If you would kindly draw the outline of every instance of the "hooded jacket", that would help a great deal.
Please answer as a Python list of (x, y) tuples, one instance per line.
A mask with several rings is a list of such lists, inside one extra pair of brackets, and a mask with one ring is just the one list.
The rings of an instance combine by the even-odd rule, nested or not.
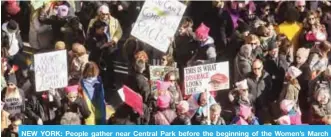
[[(200, 42), (196, 42), (201, 45), (197, 48), (197, 53), (194, 55), (193, 60), (194, 62), (192, 63), (197, 65), (203, 63), (201, 64), (205, 64), (214, 63), (216, 60), (217, 55), (214, 43), (214, 39), (212, 37), (208, 36), (207, 40), (204, 43), (200, 44)], [(199, 62), (200, 61), (202, 62)]]

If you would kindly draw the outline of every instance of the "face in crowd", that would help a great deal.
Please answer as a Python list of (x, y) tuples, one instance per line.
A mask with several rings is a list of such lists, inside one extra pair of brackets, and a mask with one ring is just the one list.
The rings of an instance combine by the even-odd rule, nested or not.
[(258, 60), (254, 61), (254, 62), (252, 66), (252, 69), (254, 74), (259, 77), (262, 76), (263, 69), (263, 65), (261, 61)]

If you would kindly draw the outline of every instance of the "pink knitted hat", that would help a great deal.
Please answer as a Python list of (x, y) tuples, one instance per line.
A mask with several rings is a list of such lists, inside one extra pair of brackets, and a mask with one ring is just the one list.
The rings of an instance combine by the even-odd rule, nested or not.
[(244, 105), (240, 105), (239, 115), (245, 119), (246, 119), (252, 114), (252, 110), (250, 109), (253, 109), (249, 106)]
[(171, 83), (170, 82), (166, 82), (158, 80), (157, 83), (157, 89), (160, 91), (167, 91), (170, 86), (171, 86)]
[(166, 95), (162, 95), (158, 97), (157, 102), (157, 106), (160, 108), (164, 109), (169, 107), (170, 106), (170, 102), (171, 100), (170, 96)]
[(79, 85), (71, 85), (73, 86), (68, 86), (64, 89), (67, 94), (70, 93), (78, 93), (78, 91)]
[(203, 23), (202, 22), (198, 28), (197, 28), (195, 32), (196, 36), (198, 39), (202, 39), (202, 40), (207, 38), (209, 36), (209, 32), (210, 28), (209, 28)]
[(7, 12), (11, 15), (16, 15), (19, 11), (20, 13), (21, 8), (20, 10), (19, 2), (18, 4), (16, 0), (8, 0), (7, 3), (6, 7), (5, 8)]

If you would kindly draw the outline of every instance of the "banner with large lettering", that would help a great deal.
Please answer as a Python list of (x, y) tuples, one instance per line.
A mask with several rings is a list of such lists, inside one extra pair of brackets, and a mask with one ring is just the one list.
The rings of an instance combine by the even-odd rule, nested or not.
[(176, 31), (184, 13), (187, 6), (176, 0), (147, 0), (144, 4), (131, 32), (131, 35), (142, 41), (163, 52), (167, 52), (170, 42), (170, 38), (172, 38), (176, 32)]
[(207, 91), (215, 91), (220, 90), (229, 89), (230, 85), (229, 80), (229, 63), (227, 62), (222, 62), (218, 63), (204, 65), (201, 65), (192, 67), (188, 67), (184, 69), (185, 93), (187, 95), (204, 92)]
[(156, 82), (159, 80), (164, 81), (165, 76), (170, 72), (175, 72), (177, 80), (179, 77), (179, 71), (178, 69), (174, 67), (164, 66), (149, 66), (150, 73), (151, 89), (152, 93), (158, 93), (156, 92), (157, 90), (157, 86)]
[(35, 81), (36, 91), (39, 91), (38, 92), (47, 90), (66, 87), (68, 83), (68, 76), (67, 55), (67, 51), (65, 50), (60, 50), (62, 51), (57, 51), (45, 53), (37, 54), (34, 55), (34, 61)]

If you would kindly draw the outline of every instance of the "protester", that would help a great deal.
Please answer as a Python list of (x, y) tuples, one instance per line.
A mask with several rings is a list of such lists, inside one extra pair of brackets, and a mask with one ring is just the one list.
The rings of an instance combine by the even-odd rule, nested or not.
[(78, 43), (73, 44), (73, 45), (71, 53), (72, 53), (72, 57), (70, 65), (70, 70), (69, 72), (70, 76), (70, 80), (69, 80), (71, 84), (77, 84), (77, 83), (81, 78), (82, 74), (86, 64), (87, 64), (89, 60), (88, 61), (89, 56), (84, 46)]
[(331, 108), (330, 93), (330, 89), (323, 87), (322, 87), (316, 91), (314, 95), (314, 99), (315, 99), (314, 103), (312, 105), (312, 114), (313, 118), (312, 123), (315, 124), (331, 124), (330, 122)]
[(252, 62), (251, 53), (252, 55), (252, 49), (251, 45), (247, 45), (247, 44), (241, 47), (239, 52), (236, 57), (234, 61), (234, 79), (235, 77), (234, 81), (238, 81), (243, 79), (251, 72), (252, 72), (251, 68)]
[(186, 101), (180, 101), (176, 107), (176, 110), (177, 116), (173, 121), (171, 124), (172, 125), (191, 125), (191, 120), (189, 114), (189, 103)]
[(284, 34), (291, 42), (294, 46), (295, 51), (296, 50), (299, 48), (298, 42), (299, 35), (301, 31), (302, 27), (302, 24), (298, 22), (297, 21), (299, 17), (299, 14), (296, 9), (292, 8), (289, 8), (284, 16), (285, 21), (280, 24), (277, 28), (277, 32), (280, 34)]
[[(331, 3), (327, 1), (309, 1), (304, 0), (288, 1), (225, 1), (221, 0), (207, 1), (179, 1), (187, 6), (182, 16), (167, 8), (162, 12), (158, 10), (147, 10), (146, 2), (110, 1), (54, 1), (32, 2), (11, 0), (2, 2), (1, 39), (1, 52), (2, 126), (4, 136), (17, 136), (15, 123), (10, 125), (9, 115), (21, 115), (25, 118), (16, 118), (17, 123), (39, 125), (53, 125), (57, 124), (70, 125), (98, 125), (102, 124), (125, 125), (133, 124), (138, 125), (154, 124), (167, 125), (222, 125), (226, 124), (247, 125), (267, 124), (280, 125), (316, 124), (324, 125), (330, 124), (329, 103), (331, 91), (331, 48), (330, 39)], [(122, 92), (115, 92), (124, 86), (129, 87), (141, 97), (142, 102), (137, 102), (139, 109), (124, 101)], [(170, 45), (157, 45), (153, 41), (168, 39)], [(41, 81), (46, 88), (41, 91), (39, 87), (34, 87)], [(66, 86), (76, 88), (70, 92), (63, 92)], [(52, 56), (63, 50), (67, 50), (66, 55)], [(157, 76), (150, 68), (159, 67)], [(153, 26), (146, 26), (145, 23), (154, 21)], [(171, 30), (163, 30), (165, 26), (171, 26)], [(56, 72), (67, 67), (67, 72)], [(39, 77), (47, 77), (49, 79), (40, 81)], [(39, 73), (43, 70), (56, 73)], [(42, 64), (42, 69), (33, 68)], [(220, 88), (222, 82), (229, 83)], [(139, 30), (140, 34), (129, 33)], [(66, 62), (59, 58), (66, 56)], [(132, 96), (125, 94), (126, 100)], [(47, 64), (53, 64), (59, 67), (52, 67)], [(195, 87), (204, 89), (194, 91)], [(149, 18), (141, 18), (143, 14)], [(165, 52), (161, 51), (165, 48), (169, 49)], [(56, 61), (48, 61), (51, 57)], [(110, 108), (115, 108), (113, 113)]]
[(253, 111), (252, 113), (252, 108), (250, 106), (240, 105), (240, 107), (235, 118), (232, 120), (231, 124), (240, 125), (259, 125), (257, 118), (255, 117)]
[(81, 120), (77, 113), (69, 112), (66, 113), (62, 116), (60, 124), (63, 125), (81, 125)]
[(320, 19), (318, 15), (315, 11), (309, 11), (304, 21), (303, 28), (303, 30), (300, 35), (300, 45), (305, 46), (303, 47), (311, 48), (313, 47), (320, 42), (327, 40), (326, 29), (324, 25), (320, 23)]
[(105, 95), (104, 86), (102, 82), (100, 75), (99, 77), (99, 72), (100, 72), (97, 66), (94, 62), (88, 62), (85, 66), (85, 67), (82, 74), (82, 79), (80, 80), (80, 84), (81, 90), (80, 94), (82, 98), (87, 105), (87, 107), (91, 114), (90, 115), (86, 115), (84, 116), (85, 120), (85, 124), (91, 125), (98, 124), (105, 124), (106, 122), (106, 112)]
[(107, 37), (107, 43), (110, 43), (109, 46), (113, 46), (121, 39), (122, 35), (122, 29), (120, 24), (118, 20), (112, 16), (111, 15), (109, 7), (106, 5), (101, 5), (98, 9), (97, 16), (93, 19), (91, 19), (88, 28), (88, 35), (89, 33), (91, 28), (95, 22), (99, 21), (103, 22), (107, 24), (107, 29), (104, 29), (105, 33)]
[(269, 73), (263, 70), (264, 66), (261, 60), (255, 60), (252, 65), (252, 71), (247, 78), (248, 90), (251, 96), (252, 105), (255, 109), (256, 115), (259, 119), (260, 123), (269, 122), (270, 122), (271, 112), (272, 100), (274, 97), (274, 93), (272, 93), (273, 91), (274, 86), (272, 82), (272, 78), (269, 74)]
[(205, 24), (201, 23), (199, 27), (195, 32), (196, 37), (198, 46), (199, 47), (196, 54), (191, 58), (188, 64), (193, 65), (205, 64), (210, 63), (214, 63), (216, 60), (216, 51), (213, 38), (209, 36), (209, 32), (210, 28), (208, 28)]
[(151, 123), (157, 125), (170, 125), (177, 116), (175, 111), (174, 111), (170, 109), (169, 110), (171, 98), (169, 95), (160, 95), (157, 100), (158, 111), (156, 112), (151, 120)]
[(11, 123), (8, 128), (4, 129), (4, 131), (2, 131), (1, 136), (6, 137), (18, 137), (19, 127), (19, 126), (23, 124), (22, 119), (23, 121), (23, 116), (21, 114), (17, 113), (18, 114), (14, 114), (10, 115), (9, 120), (10, 118)]
[[(67, 93), (67, 97), (62, 100), (62, 106), (60, 115), (59, 115), (62, 121), (62, 117), (68, 112), (72, 112), (77, 114), (78, 116), (79, 114), (80, 119), (85, 119), (89, 117), (91, 113), (85, 101), (82, 97), (80, 97), (78, 93), (79, 87), (78, 85), (72, 85), (74, 86), (69, 86), (65, 88), (65, 92)], [(88, 124), (87, 121), (86, 124)]]
[(7, 87), (2, 90), (1, 93), (1, 99), (4, 104), (3, 103), (3, 110), (9, 113), (10, 114), (19, 114), (24, 113), (25, 107), (25, 96), (24, 91), (21, 90), (17, 85), (16, 77), (12, 75), (10, 75), (7, 80)]

